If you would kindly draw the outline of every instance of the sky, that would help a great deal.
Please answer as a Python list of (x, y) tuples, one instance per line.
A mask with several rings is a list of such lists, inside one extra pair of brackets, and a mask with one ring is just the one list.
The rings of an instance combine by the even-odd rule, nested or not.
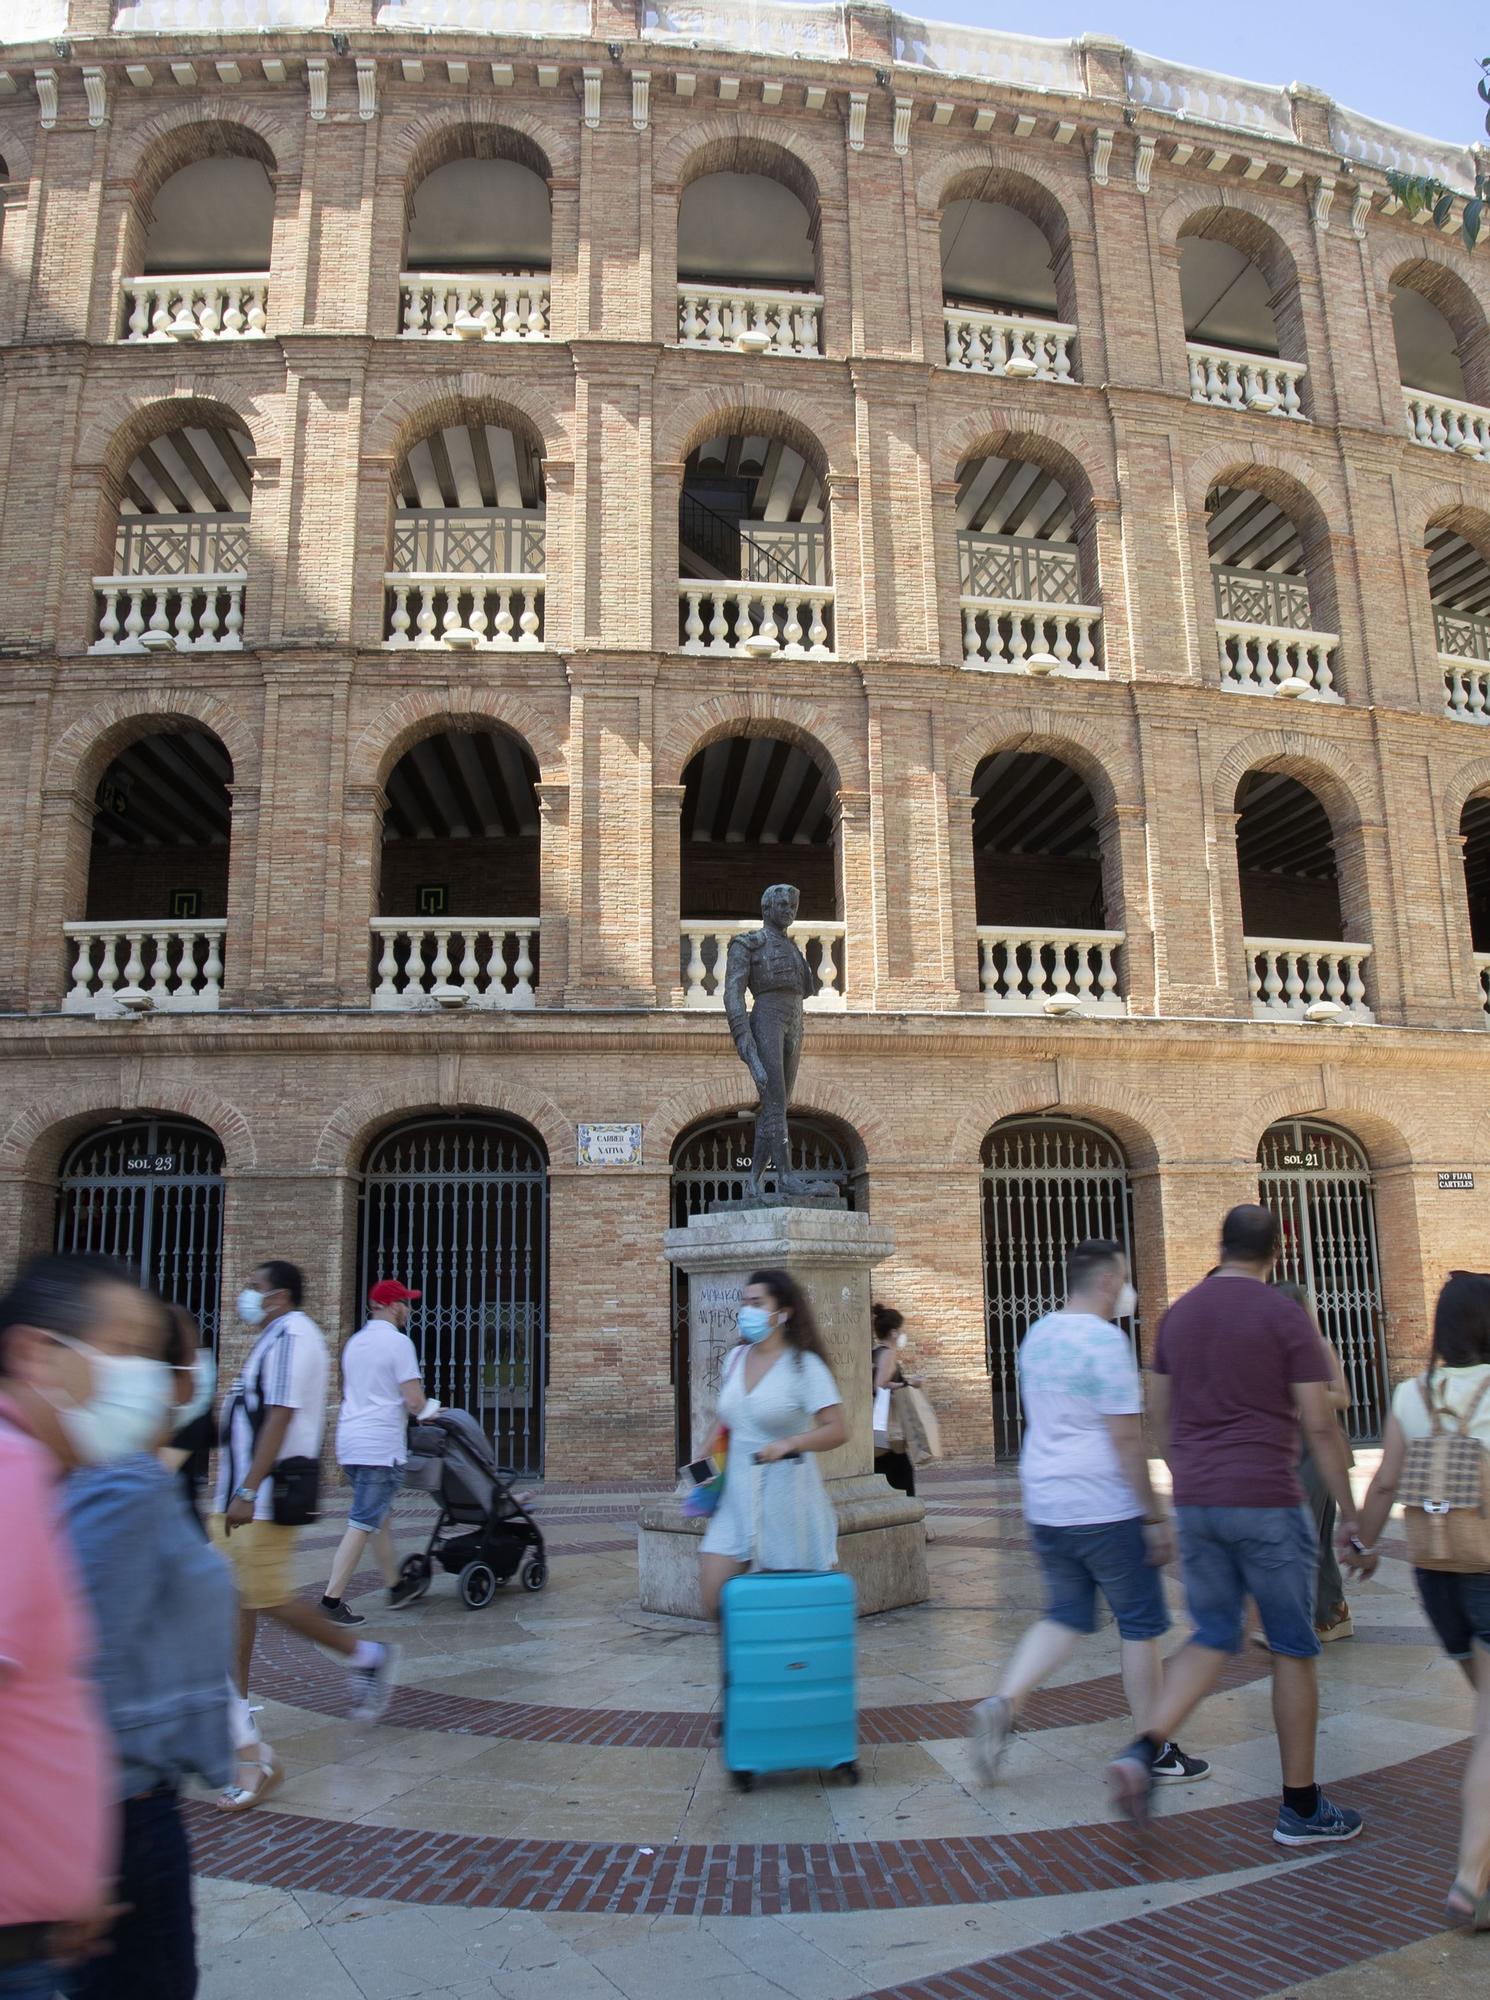
[(898, 0), (904, 11), (923, 17), (1058, 38), (1089, 32), (1110, 35), (1141, 51), (1262, 83), (1308, 82), (1353, 109), (1412, 131), (1464, 145), (1486, 138), (1483, 105), (1476, 94), (1478, 57), (1490, 54), (1490, 0), (1435, 0), (1405, 7), (1397, 0), (1200, 0)]

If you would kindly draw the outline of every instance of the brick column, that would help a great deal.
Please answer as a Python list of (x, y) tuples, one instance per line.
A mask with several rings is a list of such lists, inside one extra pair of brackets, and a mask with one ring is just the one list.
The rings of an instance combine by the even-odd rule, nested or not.
[[(858, 584), (864, 624), (863, 647), (867, 654), (896, 659), (932, 660), (938, 656), (939, 641), (933, 498), (928, 477), (932, 440), (925, 394), (906, 396), (904, 367), (879, 370), (873, 364), (853, 363), (857, 456), (863, 482), (860, 522), (851, 553), (867, 550), (868, 569)], [(853, 576), (842, 557), (851, 551), (847, 533), (838, 533), (838, 515), (851, 501), (842, 478), (830, 482), (835, 534), (835, 579), (844, 594)], [(840, 637), (839, 654), (848, 650)]]
[(946, 1455), (988, 1457), (992, 1451), (992, 1408), (986, 1353), (981, 1207), (982, 1180), (978, 1162), (933, 1162), (925, 1159), (880, 1167), (871, 1161), (869, 1196), (873, 1220), (894, 1233), (896, 1249), (874, 1275), (874, 1296), (905, 1313), (908, 1372), (924, 1376), (924, 1388), (938, 1415)]
[(684, 1001), (680, 949), (681, 899), (681, 820), (686, 788), (682, 785), (653, 785), (652, 845), (654, 947), (654, 972), (657, 1006), (680, 1007)]
[(977, 936), (976, 877), (972, 836), (974, 794), (948, 791), (945, 801), (954, 958), (958, 1003), (964, 1009), (982, 1009), (981, 962)]
[(230, 808), (230, 837), (225, 932), (223, 944), (223, 1005), (238, 1008), (253, 1002), (254, 937), (253, 932), (259, 822), (260, 789), (257, 782), (243, 783), (235, 776), (229, 786)]
[(614, 662), (596, 666), (592, 679), (581, 661), (571, 664), (571, 783), (581, 809), (570, 829), (570, 913), (568, 1003), (582, 1007), (649, 1006), (655, 1004), (655, 941), (653, 904), (651, 779), (652, 669), (631, 673)]
[(895, 698), (875, 692), (876, 675), (866, 672), (871, 692), (869, 740), (872, 801), (877, 812), (872, 838), (884, 940), (876, 987), (877, 1005), (943, 1008), (955, 1005), (957, 995), (955, 927), (945, 777), (945, 750), (940, 709), (925, 698)]
[(70, 785), (61, 789), (46, 788), (41, 792), (35, 901), (22, 925), (23, 957), (26, 974), (26, 1009), (34, 1012), (55, 1011), (69, 986), (72, 955), (65, 944), (61, 927), (64, 921), (79, 921), (85, 917), (94, 800)]
[(343, 825), (343, 782), (350, 663), (319, 652), (298, 656), (285, 651), (266, 674), (260, 831), (253, 925), (255, 959), (251, 977), (256, 994), (268, 1005), (332, 1004), (341, 997), (343, 885), (340, 870), (340, 844), (331, 833)]
[[(652, 617), (653, 591), (662, 592), (654, 554), (653, 498), (656, 469), (652, 463), (652, 375), (657, 353), (631, 345), (577, 342), (570, 348), (575, 368), (575, 490), (573, 522), (576, 545), (583, 548), (583, 566), (575, 568), (571, 642), (576, 647), (608, 645), (644, 650), (653, 644)], [(674, 627), (662, 627), (670, 646)]]
[(540, 815), (540, 889), (539, 893), (540, 953), (537, 997), (540, 1007), (563, 1007), (569, 978), (571, 911), (570, 826), (570, 785), (557, 783), (540, 783), (535, 787)]
[(874, 1006), (876, 991), (882, 978), (883, 927), (877, 907), (878, 893), (874, 875), (870, 792), (841, 790), (835, 796), (833, 814), (839, 886), (839, 912), (845, 927), (845, 992), (850, 1008)]
[(283, 341), (287, 370), (285, 427), (296, 440), (282, 513), (287, 552), (282, 631), (285, 640), (341, 641), (352, 626), (354, 570), (358, 555), (356, 537), (362, 386), (368, 357), (365, 340), (334, 342), (297, 339)]
[[(1151, 979), (1154, 1009), (1161, 1014), (1230, 1016), (1247, 1012), (1245, 979), (1238, 992), (1236, 982), (1242, 975), (1240, 900), (1235, 859), (1235, 813), (1212, 817), (1209, 808), (1211, 763), (1201, 722), (1141, 700), (1137, 716), (1144, 810), (1130, 845), (1139, 850), (1133, 862), (1153, 885), (1144, 891), (1152, 933), (1147, 942), (1156, 963)], [(1148, 857), (1188, 857), (1186, 866), (1148, 868)]]
[(339, 860), (341, 922), (337, 933), (334, 984), (341, 1005), (363, 1007), (370, 1003), (374, 963), (371, 926), (381, 907), (382, 834), (388, 799), (381, 785), (348, 784), (341, 794)]
[(1097, 827), (1108, 928), (1124, 930), (1123, 962), (1124, 976), (1123, 987), (1131, 1015), (1149, 1015), (1158, 1011), (1154, 964), (1154, 927), (1146, 849), (1146, 814), (1142, 805), (1111, 806), (1101, 817)]

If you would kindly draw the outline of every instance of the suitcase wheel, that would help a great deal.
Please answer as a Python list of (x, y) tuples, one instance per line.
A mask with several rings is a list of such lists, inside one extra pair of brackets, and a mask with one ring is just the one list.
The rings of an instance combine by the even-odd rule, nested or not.
[(736, 1771), (731, 1774), (733, 1786), (736, 1790), (743, 1793), (753, 1790), (755, 1779), (753, 1773), (748, 1771)]
[(861, 1782), (861, 1773), (857, 1762), (850, 1762), (839, 1767), (846, 1777), (851, 1785), (856, 1786)]

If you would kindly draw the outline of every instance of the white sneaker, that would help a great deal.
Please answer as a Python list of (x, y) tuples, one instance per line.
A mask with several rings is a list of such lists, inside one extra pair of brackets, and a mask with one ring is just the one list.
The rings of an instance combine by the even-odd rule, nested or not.
[(1012, 1704), (1006, 1697), (993, 1696), (977, 1704), (972, 1713), (970, 1728), (972, 1762), (980, 1782), (990, 1786), (997, 1781), (998, 1768), (1012, 1730), (1014, 1718)]
[(378, 1658), (366, 1667), (348, 1667), (348, 1678), (354, 1697), (351, 1716), (354, 1721), (371, 1724), (377, 1722), (387, 1710), (396, 1684), (400, 1650), (397, 1646), (387, 1644), (380, 1646)]

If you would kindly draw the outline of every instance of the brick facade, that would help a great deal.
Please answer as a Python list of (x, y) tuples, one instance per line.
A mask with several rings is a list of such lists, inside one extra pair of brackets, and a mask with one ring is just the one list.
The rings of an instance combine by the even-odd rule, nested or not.
[[(672, 1145), (695, 1120), (738, 1108), (742, 1082), (721, 1019), (678, 1007), (680, 878), (700, 913), (729, 908), (722, 847), (679, 863), (682, 780), (697, 752), (726, 735), (768, 735), (809, 747), (833, 780), (838, 860), (803, 852), (809, 912), (845, 922), (848, 1011), (813, 1018), (799, 1100), (857, 1135), (874, 1215), (898, 1240), (879, 1289), (904, 1309), (954, 1450), (987, 1448), (979, 1151), (997, 1119), (1056, 1110), (1099, 1123), (1122, 1145), (1132, 1176), (1144, 1316), (1207, 1268), (1220, 1209), (1256, 1193), (1258, 1140), (1277, 1118), (1315, 1115), (1355, 1135), (1374, 1169), (1387, 1345), (1395, 1369), (1414, 1362), (1445, 1270), (1482, 1262), (1490, 1162), (1490, 1041), (1469, 929), (1459, 831), (1464, 801), (1490, 788), (1490, 746), (1445, 713), (1423, 542), (1447, 518), (1490, 555), (1490, 463), (1423, 449), (1405, 436), (1387, 290), (1404, 266), (1439, 270), (1471, 381), (1486, 364), (1490, 266), (1376, 204), (1355, 232), (1348, 185), (1322, 216), (1318, 178), (1340, 170), (1301, 98), (1294, 140), (1268, 139), (1216, 171), (1157, 152), (1146, 194), (1100, 44), (1061, 140), (1062, 103), (976, 82), (920, 79), (905, 151), (874, 73), (883, 9), (851, 6), (852, 56), (839, 64), (643, 44), (622, 0), (602, 0), (597, 39), (375, 34), (365, 0), (337, 0), (354, 55), (378, 57), (376, 114), (360, 117), (353, 61), (331, 57), (327, 116), (310, 117), (303, 64), (326, 36), (259, 36), (236, 84), (213, 74), (232, 37), (193, 35), (194, 88), (170, 82), (163, 38), (150, 38), (156, 88), (130, 87), (123, 43), (76, 24), (73, 61), (22, 50), (11, 69), (56, 68), (60, 114), (42, 131), (33, 95), (0, 97), (0, 464), (0, 849), (0, 1253), (48, 1241), (60, 1157), (89, 1126), (140, 1108), (199, 1118), (226, 1150), (225, 1295), (266, 1252), (301, 1261), (328, 1329), (352, 1325), (358, 1173), (376, 1135), (426, 1109), (492, 1109), (526, 1122), (548, 1150), (552, 1207), (547, 1469), (554, 1477), (661, 1473), (673, 1452), (665, 1227)], [(475, 900), (535, 896), (543, 932), (538, 1007), (529, 1014), (377, 1015), (369, 1011), (368, 921), (456, 865), (380, 843), (387, 779), (409, 746), (442, 729), (511, 731), (537, 763), (541, 834), (471, 877)], [(227, 876), (194, 872), (227, 923), (222, 1010), (124, 1021), (61, 1017), (65, 920), (123, 911), (115, 881), (88, 877), (93, 794), (122, 747), (173, 722), (212, 731), (233, 761)], [(382, 648), (393, 473), (412, 441), (471, 414), (531, 431), (543, 452), (547, 534), (543, 647), (504, 654)], [(684, 462), (701, 440), (738, 428), (784, 440), (822, 469), (828, 500), (837, 643), (831, 660), (689, 657), (677, 650), (677, 504)], [(241, 653), (89, 655), (125, 471), (145, 441), (225, 413), (252, 439), (253, 499)], [(553, 226), (551, 339), (465, 347), (395, 337), (405, 204), (418, 179), (485, 129), (548, 170)], [(953, 502), (963, 460), (992, 450), (1052, 468), (1075, 498), (1086, 602), (1101, 605), (1106, 680), (1028, 680), (964, 672)], [(1258, 768), (1302, 778), (1330, 815), (1345, 938), (1369, 944), (1373, 1026), (1343, 1030), (1251, 1020), (1234, 838), (1238, 782)], [(677, 346), (675, 226), (680, 189), (722, 161), (772, 172), (813, 196), (823, 308), (821, 357), (696, 352)], [(119, 284), (138, 270), (143, 206), (170, 171), (217, 148), (264, 160), (275, 186), (270, 339), (184, 347), (119, 343)], [(1338, 632), (1339, 705), (1244, 699), (1218, 684), (1205, 521), (1206, 494), (1221, 480), (1275, 497), (1300, 525), (1315, 625)], [(1030, 214), (1051, 241), (1061, 315), (1079, 328), (1079, 382), (995, 380), (945, 369), (937, 228), (942, 205), (982, 189)], [(1181, 238), (1216, 218), (1275, 283), (1282, 351), (1307, 361), (1307, 424), (1191, 402), (1178, 277)], [(975, 926), (984, 897), (1001, 919), (1082, 921), (1100, 880), (1107, 925), (1123, 931), (1128, 1019), (1001, 1019), (983, 1013)], [(982, 761), (1005, 747), (1058, 755), (1088, 784), (1101, 858), (1000, 889), (1011, 863), (973, 855), (969, 799)], [(640, 1167), (577, 1168), (577, 1120), (641, 1121)], [(78, 64), (105, 64), (108, 117), (90, 125)], [(636, 130), (628, 70), (651, 71), (648, 119)], [(583, 122), (584, 68), (601, 70), (599, 124)], [(862, 148), (851, 144), (849, 92), (869, 93)], [(1476, 1192), (1439, 1192), (1444, 1167), (1474, 1169)]]

